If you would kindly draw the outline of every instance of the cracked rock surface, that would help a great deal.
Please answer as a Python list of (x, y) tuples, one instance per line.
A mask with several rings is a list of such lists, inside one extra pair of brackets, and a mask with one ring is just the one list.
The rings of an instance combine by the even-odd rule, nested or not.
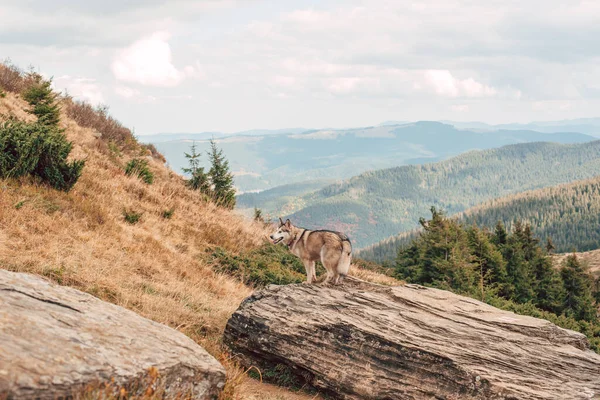
[(59, 286), (34, 275), (10, 272), (0, 269), (0, 398), (29, 399), (49, 399), (64, 398), (112, 379), (115, 387), (126, 387), (131, 395), (137, 390), (145, 390), (144, 383), (158, 372), (154, 385), (168, 397), (183, 395), (196, 399), (216, 399), (225, 382), (225, 369), (201, 347), (180, 332), (142, 317), (124, 308), (104, 302), (90, 295), (68, 287)]
[(340, 399), (600, 399), (600, 356), (589, 349), (587, 340), (583, 334), (560, 328), (547, 321), (500, 310), (473, 299), (456, 295), (450, 292), (413, 285), (388, 287), (347, 280), (341, 289), (306, 285), (270, 286), (247, 299), (227, 322), (225, 341), (246, 367), (259, 366), (264, 371), (286, 371), (312, 387)]

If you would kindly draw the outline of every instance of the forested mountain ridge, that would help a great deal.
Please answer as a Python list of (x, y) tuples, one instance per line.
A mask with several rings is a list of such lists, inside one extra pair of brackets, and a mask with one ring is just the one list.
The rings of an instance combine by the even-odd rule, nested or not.
[(403, 231), (415, 228), (420, 217), (426, 214), (432, 205), (444, 210), (449, 214), (454, 214), (491, 199), (529, 190), (590, 178), (600, 173), (600, 140), (583, 144), (525, 143), (490, 150), (474, 151), (437, 163), (405, 166), (368, 172), (338, 184), (331, 185), (304, 197), (306, 207), (290, 216), (296, 224), (313, 228), (327, 227), (347, 232), (359, 248), (364, 247)]
[[(467, 225), (475, 225), (492, 229), (499, 220), (511, 230), (515, 221), (520, 221), (529, 225), (536, 236), (545, 239), (550, 238), (556, 253), (565, 253), (575, 251), (582, 252), (600, 248), (600, 175), (590, 179), (529, 191), (491, 200), (480, 205), (475, 206), (455, 216)], [(406, 246), (418, 235), (418, 231), (411, 231), (385, 240), (361, 251), (360, 256), (370, 261), (383, 262), (394, 260), (399, 248)]]
[[(413, 123), (345, 129), (321, 129), (302, 132), (291, 131), (273, 135), (245, 135), (214, 138), (230, 161), (231, 168), (235, 175), (235, 184), (240, 192), (246, 192), (269, 189), (281, 185), (326, 179), (347, 179), (366, 171), (405, 165), (439, 161), (475, 149), (488, 149), (516, 143), (543, 141), (562, 143), (581, 143), (596, 139), (591, 136), (574, 132), (544, 133), (528, 130), (489, 130), (478, 132), (466, 129), (458, 129), (451, 125), (429, 121), (422, 121)], [(188, 164), (183, 153), (188, 152), (194, 140), (179, 140), (167, 141), (149, 136), (144, 139), (151, 141), (163, 153), (174, 170), (179, 171)], [(197, 140), (197, 147), (203, 153), (210, 148), (208, 140)], [(201, 158), (201, 163), (207, 163), (207, 158)]]

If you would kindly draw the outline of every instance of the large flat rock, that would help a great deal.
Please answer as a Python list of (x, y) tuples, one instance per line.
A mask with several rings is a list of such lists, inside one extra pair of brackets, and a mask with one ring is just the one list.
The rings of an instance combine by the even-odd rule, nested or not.
[(71, 288), (56, 285), (36, 276), (0, 270), (0, 398), (29, 399), (54, 399), (69, 396), (84, 389), (88, 390), (112, 379), (114, 388), (126, 387), (131, 394), (137, 390), (148, 390), (143, 384), (154, 376), (156, 389), (163, 391), (165, 397), (175, 397), (179, 394), (196, 399), (216, 399), (225, 382), (225, 369), (202, 348), (180, 332), (142, 317), (124, 308), (104, 302), (90, 295)]
[(585, 335), (560, 328), (547, 321), (500, 310), (481, 302), (445, 291), (413, 285), (394, 287), (385, 287), (359, 282), (346, 281), (343, 288), (328, 288), (305, 285), (270, 286), (247, 299), (227, 322), (225, 341), (244, 364), (293, 374), (307, 384), (338, 399), (600, 399), (600, 356), (589, 349)]

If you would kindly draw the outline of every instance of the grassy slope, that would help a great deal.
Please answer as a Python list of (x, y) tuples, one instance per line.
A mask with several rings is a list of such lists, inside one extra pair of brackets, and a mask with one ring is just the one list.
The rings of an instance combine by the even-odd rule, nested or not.
[(600, 140), (584, 144), (564, 145), (549, 143), (531, 143), (507, 146), (497, 149), (471, 152), (438, 163), (394, 168), (369, 172), (353, 178), (339, 185), (331, 185), (303, 199), (308, 206), (290, 216), (300, 226), (317, 227), (323, 224), (335, 227), (348, 233), (359, 247), (364, 247), (402, 231), (410, 230), (416, 226), (420, 216), (427, 215), (430, 205), (446, 210), (449, 214), (463, 211), (469, 207), (491, 199), (518, 192), (592, 177), (600, 173)]
[[(230, 254), (244, 254), (264, 245), (267, 232), (265, 225), (254, 223), (205, 201), (195, 192), (188, 190), (181, 178), (161, 163), (148, 156), (150, 167), (155, 176), (154, 184), (146, 185), (136, 178), (125, 176), (123, 166), (134, 154), (119, 154), (98, 150), (106, 147), (91, 129), (80, 127), (63, 113), (61, 122), (67, 136), (74, 144), (71, 157), (87, 159), (82, 176), (70, 193), (59, 192), (26, 180), (0, 180), (0, 268), (46, 276), (60, 284), (74, 287), (92, 294), (102, 299), (130, 309), (146, 317), (179, 330), (198, 342), (226, 366), (229, 379), (223, 399), (261, 398), (266, 400), (285, 398), (281, 390), (264, 387), (265, 396), (248, 398), (244, 393), (261, 392), (261, 385), (246, 378), (221, 347), (221, 335), (227, 320), (242, 300), (251, 294), (252, 289), (236, 278), (215, 272), (209, 261), (208, 251), (218, 246)], [(26, 111), (27, 104), (11, 92), (0, 100), (0, 115), (14, 115), (22, 119), (33, 119)], [(123, 209), (143, 212), (141, 222), (133, 226), (123, 220)], [(389, 283), (398, 282), (368, 271), (355, 271), (359, 276)], [(175, 210), (171, 219), (163, 219), (162, 212), (171, 208)]]

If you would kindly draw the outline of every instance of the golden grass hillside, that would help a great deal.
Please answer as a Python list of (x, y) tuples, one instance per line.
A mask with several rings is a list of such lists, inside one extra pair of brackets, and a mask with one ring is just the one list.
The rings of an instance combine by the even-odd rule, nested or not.
[[(264, 389), (265, 396), (255, 396), (262, 391), (256, 382), (249, 381), (221, 346), (221, 336), (227, 320), (243, 299), (250, 295), (253, 289), (237, 278), (216, 272), (207, 260), (206, 253), (216, 246), (234, 255), (252, 251), (265, 243), (267, 230), (264, 224), (253, 222), (209, 202), (198, 193), (188, 189), (180, 176), (169, 169), (147, 149), (136, 144), (125, 150), (114, 146), (93, 129), (80, 126), (68, 116), (64, 104), (61, 113), (61, 126), (74, 146), (70, 158), (87, 160), (82, 175), (70, 193), (61, 192), (27, 179), (15, 180), (0, 180), (0, 268), (43, 275), (63, 285), (71, 286), (132, 310), (146, 317), (181, 331), (199, 343), (224, 364), (228, 371), (228, 382), (223, 399), (272, 399), (287, 398), (280, 389)], [(0, 120), (11, 115), (24, 120), (35, 120), (27, 111), (28, 105), (17, 94), (6, 91), (0, 98)], [(155, 183), (148, 185), (137, 178), (124, 175), (124, 166), (131, 157), (147, 158)], [(396, 281), (373, 272), (360, 270), (356, 272), (361, 278), (392, 284)], [(141, 213), (141, 220), (135, 224), (126, 223), (123, 214), (126, 210)], [(165, 218), (165, 211), (173, 210), (172, 216)]]

